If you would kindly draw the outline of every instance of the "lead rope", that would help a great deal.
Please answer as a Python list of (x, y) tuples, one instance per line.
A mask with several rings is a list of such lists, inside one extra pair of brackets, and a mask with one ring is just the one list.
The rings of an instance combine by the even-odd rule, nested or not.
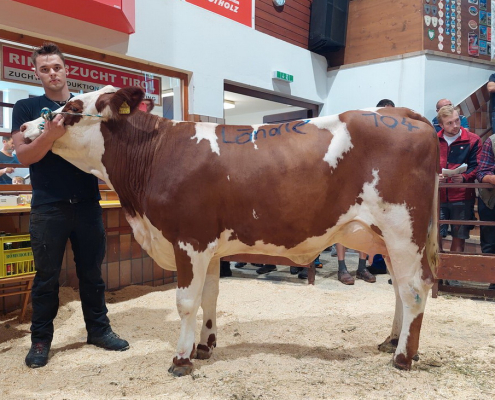
[(43, 120), (45, 120), (38, 125), (38, 130), (39, 128), (41, 132), (42, 131), (44, 130), (45, 121), (50, 121), (54, 119), (57, 114), (65, 114), (78, 116), (102, 118), (103, 116), (99, 114), (87, 114), (83, 113), (65, 112), (58, 112), (56, 113), (49, 109), (49, 108), (46, 107), (41, 110), (41, 114), (40, 115)]

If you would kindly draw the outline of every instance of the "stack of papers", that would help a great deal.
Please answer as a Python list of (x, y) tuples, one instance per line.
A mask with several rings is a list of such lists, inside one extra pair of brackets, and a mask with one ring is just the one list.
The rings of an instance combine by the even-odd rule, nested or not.
[(442, 175), (445, 176), (450, 176), (458, 174), (460, 174), (466, 171), (467, 167), (467, 165), (465, 162), (458, 167), (454, 169), (442, 169)]

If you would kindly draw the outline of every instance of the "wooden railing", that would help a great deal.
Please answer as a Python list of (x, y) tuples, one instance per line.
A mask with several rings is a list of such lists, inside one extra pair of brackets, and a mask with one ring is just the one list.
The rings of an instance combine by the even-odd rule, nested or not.
[[(447, 252), (443, 250), (441, 238), (439, 232), (439, 264), (436, 274), (436, 280), (432, 290), (432, 297), (436, 298), (439, 290), (452, 293), (474, 295), (488, 297), (495, 297), (495, 290), (488, 290), (488, 284), (495, 283), (495, 254)], [(467, 220), (439, 220), (439, 224), (469, 225), (478, 226), (495, 226), (495, 222), (491, 221)], [(473, 282), (486, 283), (487, 285), (486, 289), (472, 288), (442, 284), (439, 280), (452, 280)], [(486, 183), (461, 183), (457, 184), (449, 183), (441, 183), (439, 188), (494, 188), (493, 185)]]

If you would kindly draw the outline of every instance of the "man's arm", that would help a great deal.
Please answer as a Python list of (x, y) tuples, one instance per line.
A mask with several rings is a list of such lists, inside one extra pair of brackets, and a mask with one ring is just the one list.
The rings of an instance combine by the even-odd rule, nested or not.
[(44, 129), (42, 134), (32, 142), (28, 143), (25, 142), (23, 137), (19, 130), (14, 131), (12, 134), (18, 160), (23, 164), (27, 166), (36, 162), (42, 159), (52, 147), (55, 140), (56, 140), (65, 134), (64, 118), (59, 114), (51, 121), (45, 121)]
[(495, 167), (495, 157), (492, 150), (492, 146), (491, 137), (488, 137), (483, 144), (479, 162), (479, 166), (477, 171), (476, 176), (479, 182), (495, 184), (495, 177), (494, 173)]

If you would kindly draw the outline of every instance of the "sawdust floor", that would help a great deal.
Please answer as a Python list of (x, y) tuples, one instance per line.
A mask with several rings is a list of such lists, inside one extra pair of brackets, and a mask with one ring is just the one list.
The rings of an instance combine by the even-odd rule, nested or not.
[[(359, 281), (353, 286), (344, 286), (336, 280), (336, 260), (323, 252), (324, 268), (317, 271), (316, 286), (311, 286), (289, 274), (288, 267), (279, 267), (279, 271), (258, 277), (250, 264), (242, 270), (232, 268), (235, 276), (221, 280), (218, 307), (218, 345), (210, 360), (196, 360), (193, 375), (180, 378), (173, 377), (167, 371), (173, 357), (180, 326), (175, 304), (174, 286), (153, 287), (133, 286), (107, 294), (109, 313), (114, 330), (131, 343), (131, 349), (125, 352), (110, 352), (85, 344), (86, 336), (77, 292), (68, 288), (61, 288), (61, 302), (49, 364), (43, 368), (32, 370), (23, 365), (30, 344), (29, 323), (17, 324), (17, 312), (0, 317), (0, 399), (348, 399), (495, 399), (495, 302), (474, 300), (445, 295), (428, 300), (420, 341), (419, 360), (410, 372), (400, 371), (391, 366), (391, 355), (380, 353), (376, 346), (390, 334), (394, 308), (394, 294), (387, 275), (378, 275), (375, 285)], [(357, 254), (347, 254), (349, 271), (355, 272), (357, 263)]]

